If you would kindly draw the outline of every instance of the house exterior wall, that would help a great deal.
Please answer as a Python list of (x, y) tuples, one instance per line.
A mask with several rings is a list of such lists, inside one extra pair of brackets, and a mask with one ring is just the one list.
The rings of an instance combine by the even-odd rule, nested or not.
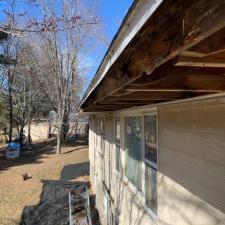
[[(112, 113), (98, 114), (91, 116), (90, 121), (89, 143), (90, 155), (90, 172), (93, 191), (96, 195), (96, 202), (99, 212), (102, 224), (139, 225), (150, 225), (154, 224), (165, 225), (225, 225), (225, 98), (217, 98), (219, 99), (204, 100), (164, 105), (153, 108), (158, 117), (158, 217), (148, 210), (145, 204), (144, 191), (140, 192), (135, 187), (125, 176), (124, 171), (126, 154), (124, 137), (125, 131), (124, 118), (129, 115), (143, 116), (153, 109), (144, 107), (130, 110)], [(120, 172), (116, 171), (115, 130), (115, 115), (120, 117), (121, 136), (120, 149), (120, 159), (121, 167)], [(104, 123), (104, 132), (95, 131), (100, 117)], [(99, 135), (103, 144), (96, 147)]]

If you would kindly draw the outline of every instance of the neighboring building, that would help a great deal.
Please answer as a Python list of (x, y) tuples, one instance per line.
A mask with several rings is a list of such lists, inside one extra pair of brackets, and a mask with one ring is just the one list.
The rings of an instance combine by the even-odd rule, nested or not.
[[(49, 123), (48, 119), (44, 118), (37, 118), (32, 120), (30, 129), (30, 133), (32, 141), (43, 140), (47, 139), (49, 136)], [(24, 129), (24, 133), (27, 137), (28, 135), (28, 125), (26, 125)], [(52, 130), (52, 135), (55, 134), (56, 134), (55, 129)]]
[[(33, 141), (42, 140), (46, 139), (50, 137), (56, 136), (58, 132), (57, 125), (57, 121), (52, 121), (48, 119), (44, 118), (37, 118), (32, 120), (30, 131), (31, 137)], [(68, 135), (70, 136), (81, 135), (85, 135), (87, 132), (88, 117), (83, 117), (81, 118), (76, 118), (69, 122), (69, 128)], [(26, 125), (24, 129), (24, 133), (27, 137), (28, 135), (28, 125)], [(0, 138), (1, 140), (1, 136)]]
[(90, 115), (89, 137), (90, 174), (93, 191), (96, 195), (96, 202), (103, 225), (117, 224), (122, 225), (225, 225), (225, 57), (225, 2), (221, 0), (210, 1), (206, 0), (193, 1), (189, 0), (182, 1), (166, 0), (137, 0), (130, 9), (101, 64), (80, 105), (82, 114)]

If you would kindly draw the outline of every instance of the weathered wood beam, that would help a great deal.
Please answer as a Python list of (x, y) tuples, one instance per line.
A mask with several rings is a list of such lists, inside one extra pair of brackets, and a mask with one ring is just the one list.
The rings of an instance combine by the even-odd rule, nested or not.
[(196, 52), (206, 55), (207, 55), (220, 51), (221, 49), (225, 49), (225, 28), (223, 28), (221, 29), (210, 36), (201, 41), (196, 45), (189, 49), (189, 51)]
[(91, 112), (106, 111), (113, 111), (125, 108), (129, 108), (135, 105), (126, 104), (128, 105), (124, 104), (120, 105), (108, 104), (110, 105), (104, 104), (106, 105), (95, 105), (87, 107), (82, 111), (87, 112)]
[[(219, 50), (225, 46), (223, 40), (224, 40), (225, 20), (224, 18), (225, 14), (225, 0), (215, 0), (211, 1), (203, 0), (197, 1), (184, 1), (184, 16), (183, 20), (184, 42), (184, 46), (183, 50), (187, 50), (204, 53), (208, 53)], [(203, 48), (203, 43), (208, 47), (206, 51), (200, 51), (199, 47), (202, 46)], [(221, 33), (221, 38), (217, 39), (219, 33)], [(209, 42), (210, 39), (212, 40)]]
[(115, 100), (119, 102), (122, 101), (127, 100), (132, 101), (157, 100), (167, 100), (180, 99), (185, 97), (186, 96), (184, 92), (175, 92), (177, 93), (169, 92), (164, 92), (159, 91), (153, 92), (149, 93), (151, 92), (138, 91), (140, 92), (129, 92), (131, 93), (120, 97), (111, 96), (106, 100)]
[(122, 106), (127, 105), (125, 106), (129, 105), (132, 106), (139, 105), (148, 104), (152, 104), (156, 102), (157, 101), (151, 100), (138, 100), (134, 101), (130, 100), (117, 100), (112, 99), (108, 100), (103, 100), (105, 101), (101, 102), (101, 105), (103, 105), (107, 107), (108, 106), (114, 105), (115, 107), (115, 105)]
[(126, 95), (130, 93), (131, 92), (129, 92), (125, 90), (119, 90), (119, 91), (113, 94), (112, 96), (118, 97)]
[(199, 58), (207, 56), (207, 54), (197, 52), (189, 51), (185, 50), (187, 51), (183, 51), (179, 52), (179, 55), (182, 56), (191, 57), (195, 57)]
[(190, 88), (183, 87), (177, 88), (179, 87), (170, 87), (164, 88), (160, 87), (156, 88), (151, 88), (150, 90), (149, 86), (146, 86), (142, 88), (136, 87), (130, 87), (127, 89), (131, 92), (143, 92), (141, 91), (148, 92), (183, 92), (188, 93), (186, 92), (192, 93), (190, 92), (196, 93), (200, 93), (204, 94), (209, 93), (215, 93), (224, 92), (224, 90), (212, 89), (198, 89), (198, 90)]
[(127, 90), (130, 91), (137, 91), (144, 92), (142, 91), (154, 92), (159, 91), (164, 92), (162, 91), (169, 92), (200, 92), (204, 93), (213, 92), (224, 92), (225, 90), (225, 75), (211, 74), (213, 75), (205, 74), (191, 74), (187, 75), (182, 75), (184, 76), (174, 75), (176, 76), (162, 78), (149, 84), (140, 87), (134, 84), (131, 84), (127, 86)]
[[(193, 74), (199, 75), (204, 74), (225, 74), (225, 68), (205, 67), (199, 67), (201, 68), (195, 67), (175, 66), (174, 65), (175, 61), (173, 60), (172, 60), (154, 70), (152, 74), (148, 75), (145, 75), (131, 83), (130, 84), (137, 86), (144, 86), (162, 78), (168, 78), (172, 76), (178, 75), (182, 77), (183, 76)], [(130, 90), (126, 90), (128, 94)]]
[(195, 67), (212, 67), (221, 68), (225, 68), (225, 59), (221, 59), (210, 57), (202, 57), (202, 58), (183, 56), (179, 56), (178, 58), (177, 56), (176, 62), (173, 64), (176, 66), (185, 66), (190, 67), (188, 66)]

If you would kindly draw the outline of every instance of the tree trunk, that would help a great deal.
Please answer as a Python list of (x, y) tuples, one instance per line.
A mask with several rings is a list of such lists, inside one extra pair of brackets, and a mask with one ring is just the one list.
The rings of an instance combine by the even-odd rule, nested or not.
[(28, 143), (31, 144), (31, 142), (32, 142), (30, 133), (31, 131), (31, 120), (29, 117), (28, 124)]
[(13, 141), (12, 140), (12, 136), (13, 124), (13, 109), (12, 94), (12, 78), (10, 73), (10, 69), (8, 72), (8, 86), (9, 102), (9, 142)]
[(65, 131), (64, 138), (64, 146), (68, 145), (67, 144), (68, 137), (68, 133), (70, 128), (69, 122), (66, 126), (65, 130), (64, 133)]
[(23, 144), (23, 131), (24, 127), (22, 126), (20, 127), (19, 138), (19, 143), (22, 144)]
[(62, 124), (60, 120), (59, 121), (58, 127), (57, 142), (57, 154), (61, 154), (61, 138), (62, 128)]

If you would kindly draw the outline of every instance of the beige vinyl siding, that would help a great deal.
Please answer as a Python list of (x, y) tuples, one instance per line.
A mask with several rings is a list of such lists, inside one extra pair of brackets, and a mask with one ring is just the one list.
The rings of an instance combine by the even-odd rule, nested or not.
[[(115, 217), (118, 216), (119, 225), (225, 225), (225, 99), (220, 98), (211, 100), (204, 100), (159, 106), (158, 109), (158, 218), (156, 219), (145, 210), (144, 204), (143, 193), (136, 191), (125, 176), (125, 157), (126, 153), (124, 140), (125, 128), (125, 117), (128, 115), (137, 115), (144, 117), (148, 111), (152, 111), (151, 107), (147, 108), (145, 107), (121, 112), (111, 113), (98, 114), (91, 117), (89, 140), (92, 188), (96, 196), (96, 201), (100, 217), (103, 225), (107, 225), (107, 215), (109, 211), (107, 204), (107, 198), (112, 198), (113, 201), (110, 209)], [(121, 126), (121, 172), (119, 175), (115, 168), (115, 116), (120, 116)], [(103, 115), (105, 123), (105, 137), (104, 150), (96, 148), (94, 140), (96, 136), (96, 118)], [(109, 197), (103, 185), (103, 178), (107, 187), (111, 192)], [(102, 152), (101, 158), (98, 152)]]
[[(165, 106), (159, 108), (159, 166), (162, 176), (166, 177), (174, 183), (178, 187), (177, 200), (174, 194), (177, 190), (175, 187), (173, 194), (165, 194), (165, 188), (161, 188), (161, 198), (167, 199), (171, 197), (171, 204), (180, 208), (180, 212), (187, 221), (181, 224), (201, 224), (198, 220), (203, 222), (206, 218), (212, 216), (211, 220), (205, 221), (205, 224), (210, 225), (225, 224), (225, 219), (224, 215), (225, 211), (225, 99), (218, 99), (216, 100), (208, 100)], [(179, 185), (194, 195), (192, 197), (184, 191), (183, 195)], [(165, 209), (165, 201), (161, 201), (161, 212)], [(190, 216), (195, 216), (195, 223), (193, 220)], [(193, 211), (190, 215), (188, 210)], [(216, 211), (212, 209), (213, 207), (217, 209)], [(169, 209), (173, 215), (173, 210)], [(177, 210), (176, 214), (179, 214), (179, 210)], [(162, 181), (162, 186), (164, 185)]]

